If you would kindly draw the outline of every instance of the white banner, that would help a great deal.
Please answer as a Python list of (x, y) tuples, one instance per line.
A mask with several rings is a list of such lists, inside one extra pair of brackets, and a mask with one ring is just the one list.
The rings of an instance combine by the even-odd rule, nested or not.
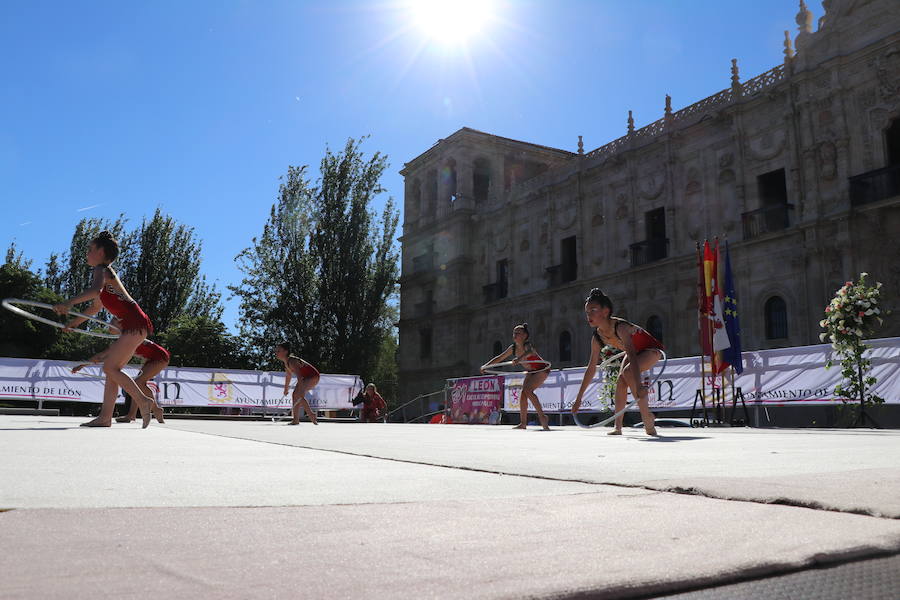
[[(744, 372), (735, 378), (735, 387), (741, 389), (748, 405), (778, 406), (795, 405), (829, 405), (843, 402), (833, 391), (842, 380), (839, 363), (826, 371), (825, 363), (832, 355), (831, 344), (818, 345), (767, 350), (743, 353)], [(669, 359), (662, 375), (651, 389), (650, 406), (655, 411), (692, 409), (697, 391), (701, 386), (701, 370), (699, 357)], [(871, 348), (866, 355), (872, 362), (870, 374), (877, 379), (877, 384), (869, 391), (885, 399), (886, 403), (900, 404), (900, 338), (885, 338), (865, 341)], [(545, 411), (569, 411), (581, 384), (585, 368), (551, 371), (546, 381), (536, 392)], [(597, 411), (610, 403), (596, 374), (583, 398), (582, 411)], [(506, 375), (503, 411), (518, 412), (523, 374)], [(731, 404), (730, 382), (725, 392), (725, 401)], [(662, 367), (658, 364), (649, 374), (653, 380)], [(706, 380), (708, 399), (711, 382)]]
[[(256, 407), (287, 409), (291, 408), (290, 389), (287, 396), (283, 395), (285, 373), (241, 370), (217, 370), (173, 367), (164, 370), (153, 379), (158, 389), (158, 400), (161, 406)], [(104, 380), (100, 366), (87, 367), (77, 374), (72, 374), (71, 369), (75, 362), (30, 359), (0, 358), (0, 398), (9, 399), (87, 402), (102, 403)], [(348, 410), (353, 408), (352, 400), (363, 388), (361, 379), (355, 375), (336, 375), (322, 373), (318, 385), (306, 395), (312, 410)], [(133, 377), (137, 376), (139, 367), (129, 365), (124, 369)], [(124, 397), (120, 394), (118, 402), (122, 402)]]

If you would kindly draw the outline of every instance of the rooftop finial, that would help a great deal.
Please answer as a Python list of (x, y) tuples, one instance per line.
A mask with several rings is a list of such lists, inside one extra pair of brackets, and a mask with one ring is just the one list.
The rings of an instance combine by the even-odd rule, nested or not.
[(798, 14), (796, 16), (796, 21), (800, 34), (807, 33), (812, 33), (813, 14), (807, 7), (805, 0), (800, 0), (799, 6), (800, 5)]
[(783, 51), (785, 59), (784, 60), (786, 66), (791, 63), (794, 57), (794, 51), (793, 49), (789, 31), (785, 29), (784, 34), (784, 49)]
[(665, 99), (665, 116), (667, 117), (672, 117), (671, 96), (668, 94), (666, 94)]
[(628, 135), (630, 135), (634, 133), (634, 121), (633, 117), (632, 112), (630, 109), (628, 112), (628, 118), (627, 122), (628, 128), (627, 127)]
[(583, 154), (584, 152), (583, 138), (580, 134), (578, 137), (578, 154)]
[(740, 86), (739, 69), (736, 57), (731, 60), (731, 82), (732, 88), (738, 87)]

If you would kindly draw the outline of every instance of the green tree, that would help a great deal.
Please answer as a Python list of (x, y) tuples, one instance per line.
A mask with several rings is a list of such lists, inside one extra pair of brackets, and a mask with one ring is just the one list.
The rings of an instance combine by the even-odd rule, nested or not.
[(56, 294), (61, 296), (64, 290), (65, 279), (65, 274), (60, 263), (60, 256), (57, 252), (52, 252), (45, 266), (45, 270), (43, 276), (43, 282), (45, 286)]
[(14, 240), (13, 240), (7, 250), (4, 264), (12, 265), (25, 270), (30, 270), (32, 264), (32, 260), (24, 258), (24, 252), (18, 250)]
[(127, 260), (123, 261), (121, 277), (126, 288), (150, 316), (157, 331), (165, 331), (173, 320), (186, 312), (193, 295), (199, 293), (207, 295), (192, 308), (201, 306), (207, 311), (206, 316), (215, 311), (215, 301), (209, 302), (209, 291), (205, 285), (198, 287), (202, 282), (199, 275), (201, 243), (196, 237), (193, 229), (177, 222), (171, 216), (163, 215), (158, 207), (153, 216), (143, 221), (141, 227), (128, 238), (134, 246)]
[(321, 359), (318, 349), (325, 342), (320, 330), (315, 324), (317, 309), (315, 290), (317, 277), (313, 260), (308, 248), (311, 231), (312, 190), (304, 167), (289, 167), (279, 187), (279, 195), (259, 238), (253, 238), (251, 247), (244, 250), (237, 256), (238, 266), (244, 274), (240, 285), (228, 287), (240, 300), (241, 334), (245, 344), (245, 351), (256, 368), (279, 368), (272, 354), (272, 346), (283, 340), (291, 340), (301, 348), (308, 360), (315, 363)]
[(122, 265), (128, 265), (131, 261), (129, 237), (124, 235), (126, 219), (121, 213), (114, 221), (102, 218), (83, 219), (77, 224), (70, 243), (70, 247), (64, 261), (69, 263), (62, 278), (63, 282), (62, 289), (63, 296), (71, 297), (84, 291), (91, 283), (91, 270), (86, 261), (86, 254), (89, 244), (97, 235), (100, 231), (107, 230), (119, 241), (121, 252), (116, 264), (118, 270), (122, 270)]
[(361, 374), (366, 379), (376, 372), (386, 339), (393, 335), (390, 302), (396, 287), (398, 254), (394, 242), (399, 215), (390, 199), (376, 224), (370, 205), (383, 190), (379, 181), (387, 165), (387, 158), (379, 153), (367, 159), (359, 148), (363, 140), (350, 139), (339, 154), (327, 149), (320, 165), (320, 179), (314, 187), (306, 177), (306, 167), (289, 167), (261, 236), (237, 257), (244, 276), (240, 285), (229, 288), (241, 300), (242, 332), (258, 367), (272, 367), (271, 346), (285, 338), (297, 347), (297, 353), (324, 370)]
[(247, 368), (247, 362), (242, 356), (239, 341), (227, 332), (225, 325), (219, 320), (204, 316), (181, 315), (172, 322), (165, 332), (159, 336), (159, 341), (171, 354), (171, 366), (196, 367)]
[[(59, 330), (47, 325), (17, 315), (7, 310), (0, 310), (0, 356), (27, 358), (39, 358), (43, 356), (47, 348), (55, 342)], [(50, 291), (42, 287), (39, 277), (23, 266), (7, 253), (7, 262), (0, 266), (0, 298), (19, 298), (51, 303), (59, 300)], [(47, 312), (44, 316), (51, 317), (52, 313)]]

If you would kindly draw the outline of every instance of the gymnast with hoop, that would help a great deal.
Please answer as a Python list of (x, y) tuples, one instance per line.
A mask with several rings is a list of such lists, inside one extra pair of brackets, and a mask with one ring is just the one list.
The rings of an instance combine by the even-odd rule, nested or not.
[(628, 389), (637, 400), (646, 433), (652, 436), (657, 435), (654, 423), (654, 417), (649, 408), (649, 387), (642, 382), (641, 373), (651, 369), (664, 355), (664, 346), (644, 329), (624, 319), (612, 316), (613, 307), (610, 299), (598, 288), (593, 288), (585, 302), (584, 308), (587, 321), (593, 330), (591, 345), (591, 355), (583, 377), (582, 383), (571, 411), (577, 415), (585, 391), (593, 378), (600, 356), (600, 352), (605, 344), (624, 351), (625, 355), (621, 365), (615, 391), (615, 404), (616, 412), (614, 429), (607, 435), (621, 435)]
[(305, 397), (320, 381), (320, 373), (315, 367), (306, 361), (290, 353), (290, 343), (285, 341), (275, 346), (275, 354), (285, 365), (284, 395), (288, 394), (292, 374), (297, 375), (297, 383), (292, 394), (292, 420), (289, 425), (298, 425), (300, 421), (300, 408), (303, 408), (313, 424), (318, 425), (315, 413), (311, 409)]
[(529, 400), (534, 407), (543, 429), (549, 431), (548, 419), (544, 413), (541, 403), (534, 391), (544, 383), (549, 374), (549, 364), (542, 359), (531, 342), (527, 322), (515, 326), (513, 330), (513, 342), (505, 351), (491, 359), (482, 367), (481, 372), (485, 373), (487, 367), (506, 361), (511, 355), (513, 364), (521, 364), (526, 371), (519, 403), (520, 411), (520, 424), (513, 429), (527, 429), (527, 409)]
[[(147, 394), (154, 395), (147, 383), (169, 365), (171, 357), (169, 351), (152, 341), (145, 339), (137, 348), (134, 355), (142, 357), (144, 361), (135, 383)], [(72, 373), (76, 373), (88, 365), (103, 362), (109, 350), (98, 353), (91, 357), (88, 363), (77, 365), (71, 369)], [(129, 423), (135, 419), (139, 406), (137, 402), (133, 401), (127, 414), (116, 418), (116, 423)], [(160, 424), (165, 422), (162, 409), (155, 400), (152, 407), (152, 414)], [(110, 325), (115, 328), (120, 328), (118, 320), (114, 318)]]
[[(119, 255), (119, 244), (108, 231), (102, 231), (89, 243), (86, 256), (87, 264), (92, 267), (92, 284), (88, 289), (64, 302), (53, 306), (53, 310), (62, 315), (68, 314), (74, 305), (88, 301), (92, 303), (85, 312), (88, 316), (97, 314), (102, 306), (118, 319), (121, 335), (110, 345), (103, 359), (103, 371), (106, 376), (101, 414), (94, 419), (80, 425), (86, 427), (111, 427), (116, 398), (121, 387), (136, 401), (141, 403), (143, 428), (149, 426), (153, 396), (145, 393), (131, 377), (121, 370), (144, 340), (153, 330), (152, 322), (127, 292), (115, 271), (109, 266)], [(66, 323), (66, 329), (73, 329), (88, 319), (84, 316), (78, 316)]]

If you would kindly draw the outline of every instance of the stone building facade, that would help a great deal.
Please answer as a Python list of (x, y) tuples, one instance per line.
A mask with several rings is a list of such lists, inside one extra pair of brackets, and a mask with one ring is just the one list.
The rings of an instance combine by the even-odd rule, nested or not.
[(591, 332), (583, 318), (583, 300), (591, 287), (600, 287), (616, 302), (616, 312), (660, 335), (673, 356), (697, 355), (696, 242), (716, 236), (729, 241), (736, 281), (744, 350), (818, 343), (823, 308), (839, 286), (864, 270), (883, 283), (884, 306), (896, 312), (887, 318), (879, 336), (900, 335), (900, 58), (900, 0), (824, 0), (825, 12), (813, 32), (813, 16), (802, 1), (795, 40), (785, 31), (784, 64), (743, 82), (734, 60), (730, 87), (674, 113), (667, 96), (663, 118), (637, 130), (629, 113), (626, 135), (594, 150), (572, 152), (504, 138), (463, 127), (405, 165), (405, 216), (403, 228), (399, 356), (400, 392), (403, 399), (439, 389), (446, 378), (477, 373), (478, 366), (510, 343), (512, 325), (527, 320), (537, 349), (557, 367), (582, 366), (588, 358)]

